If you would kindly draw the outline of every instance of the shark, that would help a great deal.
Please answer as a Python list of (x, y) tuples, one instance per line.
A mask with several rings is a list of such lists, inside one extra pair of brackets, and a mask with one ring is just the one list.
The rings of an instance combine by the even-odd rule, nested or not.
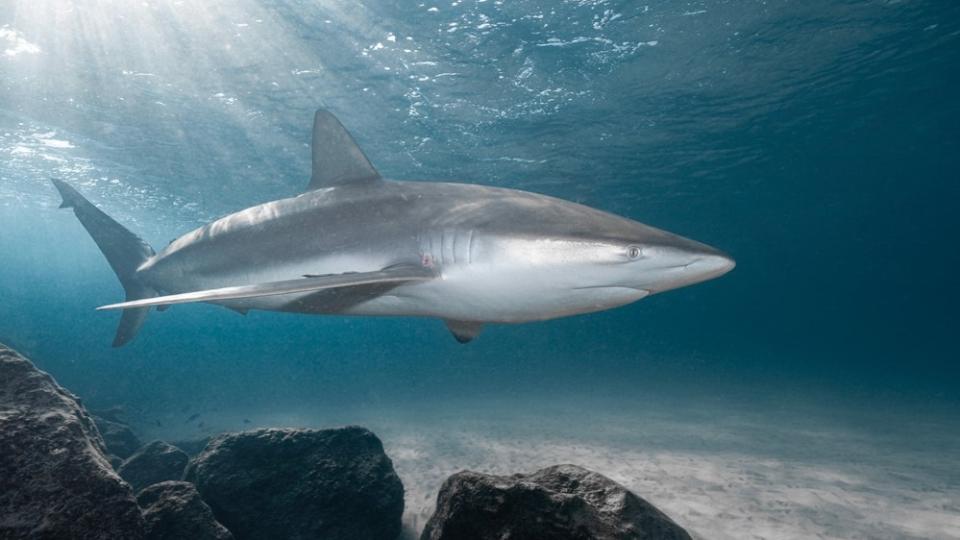
[(214, 303), (244, 314), (251, 310), (337, 315), (430, 317), (443, 320), (455, 339), (463, 344), (475, 338), (486, 324), (540, 321), (610, 309), (656, 294), (719, 277), (735, 267), (732, 257), (708, 245), (601, 210), (546, 195), (506, 188), (462, 183), (393, 180), (382, 177), (335, 115), (323, 108), (315, 113), (312, 136), (312, 176), (305, 190), (297, 196), (271, 201), (230, 214), (177, 238), (159, 252), (84, 198), (74, 187), (59, 179), (52, 179), (62, 198), (61, 208), (70, 208), (105, 256), (125, 291), (125, 301), (96, 308), (123, 311), (112, 346), (119, 347), (134, 339), (152, 307), (162, 311), (174, 304)]

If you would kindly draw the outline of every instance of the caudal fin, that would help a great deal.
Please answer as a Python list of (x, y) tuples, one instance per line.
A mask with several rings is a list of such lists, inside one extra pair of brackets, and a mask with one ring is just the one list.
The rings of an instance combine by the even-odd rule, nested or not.
[[(51, 179), (63, 199), (60, 208), (72, 208), (75, 214), (102, 252), (119, 279), (125, 291), (127, 301), (137, 300), (157, 296), (156, 291), (141, 283), (137, 277), (137, 269), (156, 253), (148, 244), (93, 205), (71, 186), (61, 180)], [(113, 344), (114, 347), (122, 346), (133, 339), (146, 318), (149, 308), (124, 309)]]

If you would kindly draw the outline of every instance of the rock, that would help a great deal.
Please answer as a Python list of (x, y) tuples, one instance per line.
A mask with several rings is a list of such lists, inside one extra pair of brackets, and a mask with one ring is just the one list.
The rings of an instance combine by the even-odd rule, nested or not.
[(107, 454), (106, 457), (112, 468), (117, 471), (122, 464), (124, 460), (118, 456), (111, 454)]
[(116, 420), (112, 420), (99, 416), (93, 415), (93, 417), (106, 445), (108, 451), (122, 459), (128, 458), (142, 446), (141, 442), (130, 428), (125, 424)]
[(211, 438), (206, 436), (205, 438), (192, 440), (186, 440), (174, 441), (172, 444), (186, 453), (191, 458), (197, 455), (205, 449)]
[(535, 540), (547, 538), (559, 540), (691, 539), (690, 535), (663, 513), (609, 478), (574, 465), (556, 465), (528, 475), (496, 476), (466, 471), (455, 474), (446, 480), (438, 497), (437, 510), (424, 529), (420, 540), (490, 540), (508, 538), (512, 540)]
[(176, 447), (162, 441), (154, 441), (141, 448), (135, 453), (124, 461), (118, 470), (121, 477), (125, 480), (138, 492), (149, 485), (165, 481), (182, 479), (184, 471), (189, 461), (188, 455)]
[(126, 415), (126, 408), (120, 404), (105, 408), (88, 408), (88, 412), (95, 417), (123, 424), (127, 424), (123, 419)]
[(216, 517), (239, 539), (261, 540), (299, 538), (394, 540), (400, 532), (403, 507), (403, 487), (383, 449), (381, 441), (370, 431), (358, 426), (327, 430), (264, 429), (216, 437), (189, 465), (185, 478), (194, 482)]
[(149, 486), (138, 494), (137, 500), (142, 508), (147, 530), (146, 540), (233, 540), (233, 535), (217, 521), (209, 507), (201, 498), (194, 485), (188, 482), (178, 481), (166, 481)]
[(112, 470), (105, 455), (104, 443), (92, 419), (74, 396), (57, 384), (50, 375), (37, 369), (32, 363), (7, 347), (0, 345), (0, 539), (58, 539), (71, 538), (85, 539), (138, 540), (144, 537), (144, 523), (130, 487)]

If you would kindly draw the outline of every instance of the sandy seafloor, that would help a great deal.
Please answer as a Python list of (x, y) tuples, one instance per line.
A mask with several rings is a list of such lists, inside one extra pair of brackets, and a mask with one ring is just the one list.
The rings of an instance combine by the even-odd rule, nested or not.
[[(203, 415), (205, 429), (241, 429), (257, 426), (323, 427), (347, 424), (366, 425), (380, 436), (406, 488), (405, 537), (414, 539), (432, 513), (438, 489), (448, 475), (463, 469), (499, 474), (530, 472), (551, 464), (574, 463), (610, 476), (660, 508), (700, 539), (796, 538), (934, 539), (960, 538), (960, 435), (955, 414), (925, 405), (842, 403), (832, 400), (788, 401), (772, 394), (766, 398), (746, 400), (731, 396), (697, 400), (695, 405), (668, 398), (598, 400), (588, 404), (556, 398), (531, 400), (519, 411), (517, 401), (438, 402), (435, 408), (425, 403), (395, 411), (364, 409), (222, 416), (215, 413)], [(144, 435), (172, 438), (185, 434), (180, 427), (177, 432), (148, 432)]]

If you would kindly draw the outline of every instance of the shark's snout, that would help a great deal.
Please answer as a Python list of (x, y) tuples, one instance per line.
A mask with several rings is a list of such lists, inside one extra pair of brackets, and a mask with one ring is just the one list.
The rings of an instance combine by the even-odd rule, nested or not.
[(659, 246), (646, 250), (651, 255), (647, 263), (642, 266), (640, 275), (645, 283), (643, 288), (653, 293), (663, 292), (717, 278), (731, 271), (735, 266), (735, 260), (725, 253), (706, 245), (688, 241), (681, 245)]
[(728, 255), (721, 252), (716, 252), (693, 255), (695, 257), (687, 267), (688, 270), (699, 275), (701, 277), (700, 281), (711, 279), (722, 276), (732, 270), (736, 265), (735, 261)]

